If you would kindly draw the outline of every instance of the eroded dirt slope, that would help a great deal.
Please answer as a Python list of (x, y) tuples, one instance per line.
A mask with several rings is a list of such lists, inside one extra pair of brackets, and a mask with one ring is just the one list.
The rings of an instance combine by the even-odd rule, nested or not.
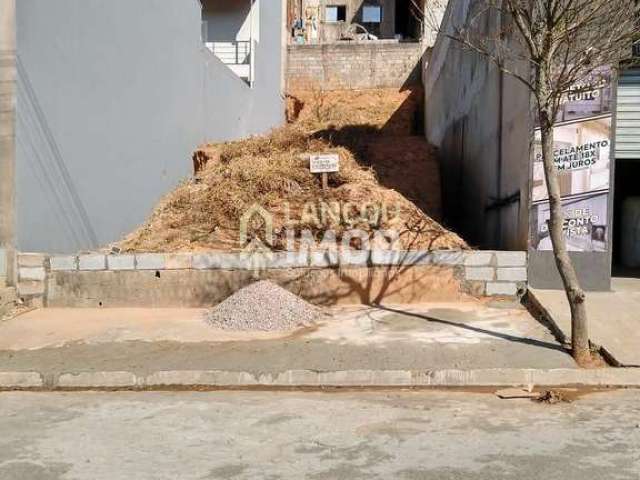
[[(288, 124), (270, 134), (227, 143), (203, 145), (194, 154), (194, 176), (165, 197), (146, 224), (117, 244), (125, 251), (159, 251), (164, 252), (239, 248), (239, 230), (241, 215), (257, 204), (273, 214), (275, 233), (274, 249), (287, 249), (286, 226), (299, 233), (310, 230), (318, 241), (327, 229), (335, 231), (339, 240), (345, 231), (355, 228), (367, 231), (390, 229), (399, 232), (402, 249), (466, 249), (465, 241), (437, 223), (441, 215), (439, 171), (434, 149), (420, 136), (421, 91), (370, 90), (333, 92), (296, 92), (288, 96)], [(316, 152), (332, 152), (340, 155), (340, 172), (329, 175), (329, 188), (323, 191), (319, 176), (309, 173), (308, 154)], [(259, 221), (250, 224), (249, 235), (259, 236), (264, 226)]]

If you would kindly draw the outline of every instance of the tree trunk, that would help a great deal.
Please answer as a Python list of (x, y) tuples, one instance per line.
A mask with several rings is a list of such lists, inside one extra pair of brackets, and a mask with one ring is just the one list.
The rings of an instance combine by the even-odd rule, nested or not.
[(579, 365), (586, 366), (591, 359), (585, 299), (585, 294), (582, 289), (574, 267), (568, 253), (563, 229), (564, 217), (561, 199), (561, 194), (557, 171), (554, 160), (554, 140), (552, 116), (548, 111), (541, 114), (542, 156), (550, 206), (549, 230), (556, 264), (563, 283), (570, 307), (572, 324), (572, 349), (573, 357)]

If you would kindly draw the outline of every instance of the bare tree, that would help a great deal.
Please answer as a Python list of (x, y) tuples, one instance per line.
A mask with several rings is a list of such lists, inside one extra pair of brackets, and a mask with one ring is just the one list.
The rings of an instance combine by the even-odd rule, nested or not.
[(532, 94), (535, 114), (541, 132), (542, 156), (550, 207), (549, 231), (555, 260), (570, 306), (572, 322), (572, 352), (577, 363), (584, 366), (591, 362), (585, 294), (569, 255), (563, 230), (564, 218), (558, 172), (554, 157), (554, 127), (561, 107), (569, 91), (576, 92), (593, 89), (593, 80), (603, 68), (616, 68), (631, 57), (632, 43), (637, 39), (637, 0), (449, 0), (453, 2), (469, 2), (470, 10), (465, 24), (441, 33), (471, 50), (486, 57), (504, 72), (518, 79)]

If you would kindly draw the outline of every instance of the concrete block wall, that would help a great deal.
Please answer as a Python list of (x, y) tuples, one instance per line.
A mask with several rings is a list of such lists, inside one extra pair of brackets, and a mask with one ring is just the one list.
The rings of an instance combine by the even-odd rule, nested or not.
[[(465, 296), (520, 297), (527, 289), (527, 254), (522, 252), (466, 251), (402, 251), (374, 250), (370, 251), (280, 252), (263, 255), (221, 252), (165, 254), (147, 253), (114, 255), (94, 254), (51, 256), (40, 254), (19, 254), (18, 259), (18, 296), (27, 303), (36, 306), (85, 307), (89, 306), (186, 307), (208, 306), (219, 301), (259, 277), (273, 280), (309, 299), (329, 302), (349, 298), (341, 303), (363, 303), (385, 299), (384, 292), (393, 283), (408, 291), (393, 298), (396, 303), (460, 299)], [(376, 293), (352, 295), (353, 291), (345, 292), (344, 284), (358, 284), (355, 290), (361, 293), (377, 281)]]
[(357, 43), (346, 42), (320, 45), (289, 45), (286, 78), (287, 90), (291, 92), (299, 90), (329, 90), (352, 89), (397, 88), (412, 84), (419, 84), (421, 80), (421, 67), (425, 49), (420, 42), (400, 42), (393, 40), (375, 42)]
[(478, 252), (478, 254), (467, 259), (465, 263), (465, 280), (475, 285), (479, 292), (484, 291), (484, 296), (517, 296), (525, 291), (527, 279), (527, 256), (525, 252)]
[(17, 286), (18, 296), (27, 304), (31, 306), (38, 307), (44, 306), (46, 299), (46, 283), (48, 272), (49, 259), (45, 254), (29, 253), (27, 254), (19, 254), (17, 258), (17, 271), (18, 275), (17, 282)]

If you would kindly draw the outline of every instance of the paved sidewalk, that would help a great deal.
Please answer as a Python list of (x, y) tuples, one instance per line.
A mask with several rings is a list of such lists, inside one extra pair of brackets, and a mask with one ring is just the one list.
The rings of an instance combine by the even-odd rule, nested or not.
[(98, 372), (129, 372), (141, 376), (166, 371), (227, 371), (274, 375), (292, 370), (322, 372), (349, 371), (399, 371), (508, 369), (559, 369), (574, 368), (574, 362), (548, 331), (517, 304), (487, 304), (478, 302), (376, 308), (358, 307), (333, 309), (331, 318), (314, 329), (280, 333), (235, 333), (215, 330), (204, 322), (204, 310), (151, 310), (147, 309), (103, 310), (39, 310), (20, 316), (0, 326), (0, 372), (37, 372), (45, 376)]
[[(604, 348), (613, 359), (622, 366), (640, 366), (640, 279), (622, 278), (613, 278), (611, 292), (587, 292), (587, 307), (589, 318), (590, 339), (596, 344)], [(569, 306), (563, 291), (555, 290), (544, 290), (530, 289), (533, 294), (569, 342), (571, 337), (571, 320)]]

